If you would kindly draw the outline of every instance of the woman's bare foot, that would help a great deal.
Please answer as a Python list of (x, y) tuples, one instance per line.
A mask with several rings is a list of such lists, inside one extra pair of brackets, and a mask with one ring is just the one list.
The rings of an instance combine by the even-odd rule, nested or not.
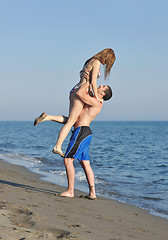
[(74, 193), (72, 193), (68, 191), (64, 192), (60, 194), (62, 197), (66, 197), (73, 198), (74, 197)]
[(45, 121), (45, 119), (47, 115), (45, 112), (43, 113), (39, 116), (39, 117), (35, 119), (34, 123), (34, 127), (35, 126), (40, 123), (44, 121)]
[(58, 154), (62, 157), (64, 157), (64, 154), (61, 149), (59, 149), (55, 147), (54, 148), (52, 151), (54, 154)]

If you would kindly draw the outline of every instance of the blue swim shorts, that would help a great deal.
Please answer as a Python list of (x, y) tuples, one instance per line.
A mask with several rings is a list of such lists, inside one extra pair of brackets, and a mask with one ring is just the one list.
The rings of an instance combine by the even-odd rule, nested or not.
[(74, 158), (80, 161), (85, 160), (89, 160), (89, 145), (91, 141), (92, 137), (92, 133), (91, 129), (87, 126), (83, 126), (75, 128), (70, 139), (70, 141), (65, 154), (65, 158)]

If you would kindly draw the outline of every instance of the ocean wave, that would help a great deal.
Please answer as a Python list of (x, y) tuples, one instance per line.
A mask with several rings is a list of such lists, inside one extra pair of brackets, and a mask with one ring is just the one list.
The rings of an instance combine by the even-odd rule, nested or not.
[(160, 210), (151, 209), (149, 212), (151, 212), (149, 213), (155, 216), (161, 217), (167, 219), (168, 219), (168, 211)]
[(151, 201), (151, 200), (153, 201), (157, 201), (164, 200), (162, 198), (150, 197), (137, 197), (140, 198)]
[(43, 162), (38, 158), (37, 158), (30, 156), (25, 155), (16, 153), (3, 153), (5, 154), (0, 154), (0, 158), (3, 160), (9, 161), (11, 160), (14, 164), (16, 160), (19, 161), (19, 160), (22, 161), (27, 161), (35, 164)]
[(12, 148), (13, 149), (17, 146), (15, 144), (8, 142), (4, 143), (1, 143), (1, 148), (6, 148), (4, 149), (8, 148), (6, 149)]
[[(80, 171), (78, 171), (75, 175), (75, 180), (77, 180), (79, 182), (87, 182), (86, 177), (84, 172)], [(53, 174), (57, 174), (59, 176), (67, 178), (66, 177), (66, 171), (64, 170), (50, 170), (49, 172)], [(106, 182), (100, 179), (95, 176), (95, 184), (104, 184), (102, 185), (106, 184)]]
[(64, 170), (65, 171), (58, 170), (60, 171), (56, 170), (50, 170), (49, 172), (53, 174), (58, 174), (56, 175), (66, 177), (66, 171)]
[[(84, 173), (80, 171), (75, 174), (75, 179), (80, 182), (86, 182), (86, 178)], [(59, 170), (60, 171), (56, 170), (50, 170), (50, 173), (57, 174), (59, 176), (65, 177), (66, 179), (66, 172), (64, 169), (63, 171)]]

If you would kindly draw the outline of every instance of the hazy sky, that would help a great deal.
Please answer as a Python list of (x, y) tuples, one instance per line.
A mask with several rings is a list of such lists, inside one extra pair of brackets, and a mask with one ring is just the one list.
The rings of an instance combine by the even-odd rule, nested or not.
[[(105, 82), (102, 78), (97, 83), (107, 84), (112, 87), (114, 95), (110, 101), (105, 103), (102, 111), (96, 119), (99, 120), (168, 120), (168, 62), (167, 58), (168, 54), (168, 1), (142, 0), (141, 1), (135, 0), (106, 0), (102, 1), (96, 0), (58, 0), (0, 0), (0, 120), (34, 120), (41, 112), (45, 111), (50, 114), (68, 114), (68, 99), (69, 91), (79, 80), (79, 72), (86, 60), (104, 48), (111, 48), (115, 51), (116, 57), (116, 61), (112, 69), (109, 80)], [(103, 75), (103, 67), (101, 70)]]

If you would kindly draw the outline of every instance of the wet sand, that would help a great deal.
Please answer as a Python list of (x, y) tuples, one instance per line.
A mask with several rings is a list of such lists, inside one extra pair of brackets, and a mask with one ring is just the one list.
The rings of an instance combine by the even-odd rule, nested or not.
[(146, 211), (130, 205), (111, 200), (100, 198), (96, 200), (89, 200), (84, 198), (85, 194), (76, 190), (75, 197), (71, 199), (58, 196), (58, 194), (66, 189), (57, 185), (40, 180), (40, 176), (30, 172), (25, 168), (20, 166), (9, 164), (0, 159), (0, 239), (5, 240), (18, 240), (55, 239), (101, 240), (126, 240), (130, 239), (143, 240), (160, 240), (167, 239), (168, 233), (168, 220), (153, 216)]

